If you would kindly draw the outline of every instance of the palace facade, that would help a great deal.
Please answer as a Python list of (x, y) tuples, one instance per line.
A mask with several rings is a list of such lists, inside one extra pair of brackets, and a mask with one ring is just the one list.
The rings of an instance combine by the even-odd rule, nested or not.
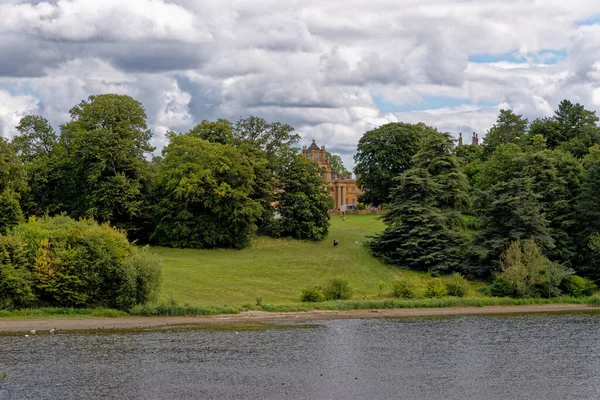
[(312, 143), (308, 148), (305, 144), (302, 149), (302, 155), (316, 163), (323, 169), (321, 175), (325, 180), (330, 188), (330, 192), (335, 202), (335, 209), (338, 210), (343, 206), (348, 205), (358, 205), (358, 197), (363, 194), (356, 182), (352, 177), (352, 172), (345, 176), (339, 176), (335, 173), (331, 171), (331, 167), (327, 159), (325, 146), (320, 147), (316, 144), (316, 140), (312, 138)]

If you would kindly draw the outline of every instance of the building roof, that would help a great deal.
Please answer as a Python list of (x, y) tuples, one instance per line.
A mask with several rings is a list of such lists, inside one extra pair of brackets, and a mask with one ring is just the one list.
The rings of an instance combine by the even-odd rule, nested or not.
[(313, 138), (312, 140), (312, 144), (310, 145), (309, 150), (320, 150), (319, 146), (316, 143), (316, 139)]

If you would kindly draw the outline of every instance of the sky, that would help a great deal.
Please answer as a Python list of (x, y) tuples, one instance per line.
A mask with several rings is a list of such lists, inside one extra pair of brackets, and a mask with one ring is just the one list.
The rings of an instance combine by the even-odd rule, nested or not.
[(165, 143), (166, 130), (185, 132), (200, 121), (222, 118), (234, 121), (252, 115), (291, 124), (302, 137), (300, 146), (312, 140), (343, 157), (347, 168), (352, 166), (357, 143), (363, 133), (389, 122), (423, 122), (456, 136), (462, 131), (468, 143), (473, 131), (482, 137), (493, 124), (501, 108), (509, 108), (530, 119), (551, 115), (563, 98), (584, 104), (587, 108), (600, 111), (600, 3), (596, 0), (505, 0), (501, 2), (482, 0), (286, 0), (66, 0), (44, 1), (0, 0), (0, 136), (11, 138), (21, 117), (33, 113), (47, 118), (56, 129), (69, 120), (69, 109), (92, 94), (111, 93), (128, 94), (143, 103), (158, 154)]

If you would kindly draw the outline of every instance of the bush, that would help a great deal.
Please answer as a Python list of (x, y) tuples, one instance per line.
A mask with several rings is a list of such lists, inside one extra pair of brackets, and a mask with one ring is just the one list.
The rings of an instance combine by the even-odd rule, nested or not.
[(314, 287), (307, 287), (302, 290), (301, 301), (304, 302), (320, 302), (324, 300), (324, 295), (323, 295), (321, 287), (317, 286), (312, 286)]
[(449, 293), (446, 286), (440, 279), (436, 278), (430, 281), (427, 285), (425, 295), (429, 298), (438, 298), (446, 296)]
[(17, 238), (9, 236), (4, 236), (0, 235), (0, 309), (13, 308), (18, 308), (31, 304), (35, 299), (32, 288), (32, 277), (30, 272), (27, 267), (26, 244)]
[(591, 296), (596, 290), (596, 285), (590, 280), (586, 278), (575, 275), (565, 278), (561, 284), (561, 288), (569, 295), (576, 297)]
[(445, 283), (449, 296), (464, 297), (468, 293), (469, 287), (467, 280), (459, 273), (453, 273), (450, 277), (446, 278)]
[(325, 287), (323, 291), (324, 296), (326, 300), (345, 300), (351, 298), (352, 294), (352, 290), (347, 280), (340, 278), (332, 278), (329, 282)]
[[(155, 299), (160, 283), (160, 263), (148, 249), (137, 249), (128, 242), (125, 234), (107, 225), (100, 225), (90, 220), (77, 221), (65, 216), (38, 218), (34, 218), (13, 228), (8, 235), (9, 240), (18, 241), (23, 245), (20, 265), (26, 265), (20, 268), (29, 274), (28, 280), (35, 297), (31, 300), (37, 305), (71, 307), (92, 306), (125, 309)], [(12, 301), (17, 304), (15, 294)], [(14, 266), (14, 260), (9, 263)], [(21, 276), (28, 275), (23, 272)]]
[(502, 276), (499, 276), (494, 279), (493, 283), (489, 286), (489, 294), (496, 297), (513, 297), (515, 294), (515, 289), (513, 284)]
[(358, 203), (357, 208), (357, 210), (364, 210), (366, 209), (366, 205), (363, 203)]
[(392, 293), (394, 297), (408, 299), (416, 298), (416, 294), (414, 282), (408, 279), (397, 279), (393, 284)]

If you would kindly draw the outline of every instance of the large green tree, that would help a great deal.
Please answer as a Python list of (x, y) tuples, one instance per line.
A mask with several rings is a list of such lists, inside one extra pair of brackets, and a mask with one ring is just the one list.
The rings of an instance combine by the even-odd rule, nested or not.
[(232, 144), (233, 140), (233, 126), (230, 121), (223, 119), (219, 119), (216, 121), (210, 121), (204, 120), (189, 131), (188, 134), (213, 143), (228, 144)]
[(484, 139), (485, 150), (486, 154), (491, 154), (500, 145), (506, 143), (514, 143), (521, 146), (525, 145), (528, 121), (520, 115), (515, 114), (512, 110), (501, 109), (495, 125), (489, 130)]
[(435, 130), (423, 124), (389, 123), (375, 129), (365, 132), (359, 141), (355, 158), (356, 166), (354, 170), (358, 178), (358, 183), (365, 193), (360, 197), (361, 202), (378, 206), (390, 201), (389, 197), (394, 185), (394, 179), (412, 166), (412, 158), (418, 151), (421, 138)]
[(23, 217), (20, 201), (20, 195), (26, 188), (24, 169), (13, 145), (3, 138), (0, 137), (0, 234), (5, 232), (8, 229), (22, 221)]
[(128, 96), (112, 94), (105, 94), (90, 97), (70, 110), (71, 121), (63, 125), (60, 143), (65, 152), (65, 161), (63, 165), (66, 175), (63, 180), (66, 207), (73, 217), (90, 217), (100, 222), (108, 222), (120, 228), (131, 231), (134, 236), (146, 208), (146, 196), (148, 181), (148, 163), (144, 157), (154, 149), (150, 144), (151, 133), (146, 124), (146, 114), (140, 102)]
[(326, 183), (320, 176), (320, 171), (317, 164), (298, 155), (295, 160), (283, 168), (278, 178), (278, 192), (276, 196), (276, 209), (278, 213), (278, 218), (274, 220), (272, 231), (277, 236), (290, 236), (298, 239), (321, 240), (327, 236), (330, 222), (329, 211), (335, 206)]
[(485, 276), (498, 269), (500, 256), (510, 243), (518, 239), (528, 240), (533, 239), (546, 251), (553, 249), (555, 245), (549, 229), (549, 222), (542, 213), (540, 202), (540, 195), (534, 192), (533, 188), (534, 184), (532, 178), (514, 178), (507, 181), (498, 182), (480, 196), (477, 202), (478, 214), (483, 228), (477, 233), (475, 241), (476, 246), (475, 251), (476, 256), (470, 274)]
[(217, 247), (242, 248), (248, 245), (252, 236), (257, 229), (257, 223), (263, 212), (263, 204), (255, 197), (259, 191), (256, 172), (262, 170), (266, 161), (249, 157), (234, 147), (210, 142), (188, 134), (180, 135), (172, 133), (169, 137), (170, 143), (163, 150), (164, 158), (157, 168), (155, 196), (158, 201), (153, 210), (154, 230), (151, 241), (162, 246), (192, 248), (212, 248)]
[(388, 263), (418, 270), (428, 270), (442, 272), (462, 270), (467, 251), (468, 240), (459, 228), (460, 212), (468, 207), (468, 188), (467, 177), (461, 172), (459, 163), (455, 155), (451, 152), (452, 142), (447, 134), (436, 133), (427, 135), (422, 148), (412, 159), (413, 167), (400, 175), (396, 180), (397, 185), (392, 193), (389, 211), (383, 219), (387, 227), (384, 232), (372, 238), (369, 245), (374, 254)]
[(68, 170), (64, 164), (66, 160), (66, 156), (58, 141), (58, 137), (54, 130), (45, 118), (33, 115), (29, 115), (21, 119), (20, 123), (16, 128), (19, 133), (13, 140), (13, 144), (24, 164), (26, 173), (27, 187), (22, 196), (22, 203), (25, 214), (29, 216), (35, 215), (40, 216), (47, 214), (53, 214), (63, 211), (67, 211), (63, 206), (63, 194), (65, 174)]

